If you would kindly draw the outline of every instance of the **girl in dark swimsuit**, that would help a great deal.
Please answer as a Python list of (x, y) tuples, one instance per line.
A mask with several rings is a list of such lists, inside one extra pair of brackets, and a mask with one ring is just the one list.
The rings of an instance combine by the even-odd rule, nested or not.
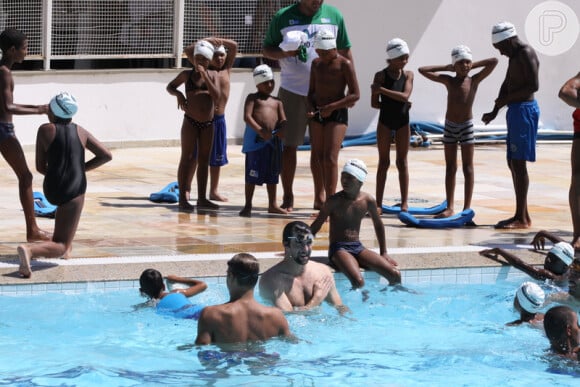
[[(54, 258), (59, 257), (68, 258), (83, 208), (86, 188), (86, 179), (85, 172), (94, 169), (111, 160), (112, 156), (109, 150), (86, 130), (71, 121), (78, 108), (74, 97), (67, 93), (61, 93), (52, 99), (49, 105), (50, 109), (48, 115), (50, 122), (42, 125), (38, 130), (36, 144), (36, 164), (38, 172), (45, 175), (44, 190), (47, 199), (58, 207), (56, 211), (54, 231), (51, 241), (19, 245), (17, 249), (20, 261), (19, 275), (24, 278), (30, 278), (31, 274), (30, 262), (32, 258), (39, 257)], [(96, 156), (85, 163), (85, 148), (92, 152)]]
[(390, 165), (390, 148), (393, 141), (396, 145), (396, 164), (398, 171), (401, 196), (401, 211), (408, 211), (408, 190), (409, 180), (407, 158), (410, 142), (409, 109), (411, 105), (409, 99), (413, 85), (413, 72), (403, 70), (409, 59), (409, 50), (407, 44), (400, 39), (392, 39), (387, 46), (387, 60), (388, 66), (375, 74), (372, 86), (371, 107), (381, 110), (377, 127), (377, 143), (379, 155), (379, 163), (377, 168), (376, 189), (376, 196), (378, 211), (382, 212), (383, 198), (387, 175), (387, 171)]

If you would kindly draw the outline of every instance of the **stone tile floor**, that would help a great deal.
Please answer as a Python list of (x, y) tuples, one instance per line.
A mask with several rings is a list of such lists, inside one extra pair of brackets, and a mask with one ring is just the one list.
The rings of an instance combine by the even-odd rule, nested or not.
[[(288, 215), (271, 215), (266, 212), (267, 200), (266, 187), (256, 187), (253, 218), (242, 218), (237, 215), (244, 203), (244, 158), (239, 145), (230, 145), (228, 153), (230, 163), (221, 170), (220, 192), (230, 199), (217, 210), (187, 214), (178, 212), (176, 204), (159, 204), (148, 201), (148, 196), (175, 180), (180, 148), (174, 146), (113, 149), (114, 161), (88, 174), (88, 188), (85, 207), (73, 247), (72, 260), (40, 260), (33, 262), (32, 280), (18, 279), (16, 247), (25, 240), (24, 218), (18, 199), (16, 177), (3, 159), (0, 164), (0, 284), (127, 279), (137, 278), (143, 268), (154, 266), (166, 273), (173, 272), (186, 276), (221, 275), (225, 273), (224, 262), (237, 252), (256, 253), (266, 266), (278, 260), (282, 250), (281, 235), (284, 225), (291, 220), (311, 221), (313, 196), (309, 165), (309, 152), (300, 150), (295, 187), (295, 211)], [(477, 144), (475, 154), (475, 170), (476, 178), (473, 202), (477, 227), (439, 230), (408, 228), (393, 215), (383, 215), (389, 252), (406, 269), (498, 265), (492, 261), (479, 256), (476, 250), (493, 245), (521, 249), (518, 253), (537, 263), (543, 262), (543, 254), (531, 251), (528, 245), (536, 231), (546, 228), (571, 241), (572, 229), (568, 204), (568, 190), (570, 179), (570, 142), (538, 144), (536, 163), (529, 164), (530, 183), (529, 206), (533, 222), (532, 229), (512, 231), (494, 230), (493, 224), (513, 215), (515, 203), (511, 179), (505, 158), (505, 144)], [(409, 155), (411, 205), (430, 206), (440, 203), (445, 197), (444, 188), (445, 165), (442, 145), (436, 144), (426, 148), (412, 148)], [(350, 157), (365, 160), (370, 172), (363, 189), (374, 194), (377, 157), (376, 146), (345, 147), (340, 154), (340, 166)], [(397, 172), (393, 162), (387, 181), (384, 204), (395, 204), (399, 197)], [(326, 254), (328, 230), (326, 225), (315, 239), (313, 258), (323, 260)], [(370, 219), (362, 222), (361, 239), (369, 248), (377, 247)], [(455, 210), (461, 210), (463, 197), (463, 176), (458, 166)], [(39, 217), (39, 223), (45, 230), (52, 230), (53, 220)], [(42, 175), (34, 173), (34, 190), (42, 190)], [(34, 165), (33, 151), (26, 151), (29, 167)], [(282, 189), (279, 185), (278, 196), (281, 201)]]

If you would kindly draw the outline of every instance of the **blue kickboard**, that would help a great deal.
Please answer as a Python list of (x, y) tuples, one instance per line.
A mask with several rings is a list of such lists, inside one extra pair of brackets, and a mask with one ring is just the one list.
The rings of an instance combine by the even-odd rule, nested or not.
[(45, 197), (43, 193), (35, 191), (34, 193), (33, 191), (34, 211), (36, 216), (41, 217), (54, 218), (57, 207), (49, 202)]
[[(422, 215), (433, 215), (443, 212), (447, 207), (447, 202), (445, 199), (443, 202), (437, 205), (430, 207), (409, 207), (407, 212), (411, 214)], [(400, 204), (397, 204), (392, 206), (382, 205), (382, 210), (383, 214), (397, 214), (401, 213)]]
[(158, 203), (174, 203), (178, 202), (179, 198), (179, 190), (177, 182), (173, 182), (165, 186), (161, 191), (154, 193), (150, 194), (149, 199), (150, 201)]
[(468, 223), (472, 221), (475, 215), (474, 211), (470, 208), (446, 218), (415, 218), (412, 214), (405, 212), (400, 212), (398, 217), (405, 225), (421, 228), (432, 228), (436, 229), (449, 228), (456, 228), (463, 227)]

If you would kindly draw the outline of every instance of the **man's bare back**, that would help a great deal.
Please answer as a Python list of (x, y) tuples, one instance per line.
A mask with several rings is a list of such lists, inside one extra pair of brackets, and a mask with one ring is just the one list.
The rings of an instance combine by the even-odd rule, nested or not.
[(277, 336), (291, 336), (287, 320), (279, 309), (262, 305), (254, 299), (254, 289), (259, 277), (259, 262), (254, 256), (244, 253), (239, 253), (228, 261), (227, 277), (226, 281), (230, 297), (230, 301), (221, 305), (209, 306), (203, 309), (199, 319), (196, 342), (197, 345), (205, 345), (215, 343), (238, 343), (250, 341), (263, 340)]
[(210, 306), (204, 308), (200, 317), (198, 330), (208, 332), (208, 336), (212, 339), (210, 342), (203, 340), (206, 336), (199, 336), (195, 344), (224, 343), (233, 343), (262, 340), (277, 336), (289, 336), (289, 328), (286, 320), (282, 313), (279, 309), (262, 305), (253, 299), (249, 300), (242, 299), (222, 305)]

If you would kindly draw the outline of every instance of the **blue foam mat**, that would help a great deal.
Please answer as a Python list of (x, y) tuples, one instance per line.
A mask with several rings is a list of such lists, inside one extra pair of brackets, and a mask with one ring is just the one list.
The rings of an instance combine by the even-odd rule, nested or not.
[(450, 228), (457, 228), (465, 226), (472, 221), (475, 215), (474, 211), (471, 209), (467, 209), (463, 211), (446, 218), (417, 218), (407, 212), (400, 212), (398, 216), (401, 221), (406, 225), (421, 228), (431, 228), (435, 229)]
[(33, 193), (34, 208), (34, 212), (36, 216), (41, 217), (54, 218), (57, 207), (49, 202), (45, 197), (43, 193), (35, 191)]
[(179, 190), (177, 182), (172, 182), (166, 186), (158, 192), (150, 194), (149, 200), (156, 203), (174, 203), (178, 202), (179, 198)]
[[(443, 211), (447, 208), (447, 202), (445, 199), (442, 203), (435, 205), (431, 207), (409, 207), (407, 212), (411, 214), (432, 215), (438, 214)], [(401, 211), (400, 204), (396, 204), (392, 206), (382, 205), (382, 210), (383, 214), (399, 214)]]
[[(444, 131), (444, 126), (437, 123), (426, 121), (411, 121), (410, 124), (411, 134), (426, 135), (432, 134), (443, 135)], [(373, 145), (377, 143), (376, 136), (376, 131), (372, 131), (361, 135), (349, 137), (345, 138), (342, 144), (343, 147), (365, 145)], [(573, 136), (572, 132), (568, 133), (551, 133), (547, 131), (543, 133), (538, 133), (537, 140), (553, 140), (557, 141), (566, 140), (571, 140)], [(478, 140), (505, 140), (506, 135), (489, 135), (487, 136), (478, 136)], [(298, 147), (299, 150), (310, 150), (309, 142)], [(422, 144), (420, 146), (428, 146), (431, 142)]]

